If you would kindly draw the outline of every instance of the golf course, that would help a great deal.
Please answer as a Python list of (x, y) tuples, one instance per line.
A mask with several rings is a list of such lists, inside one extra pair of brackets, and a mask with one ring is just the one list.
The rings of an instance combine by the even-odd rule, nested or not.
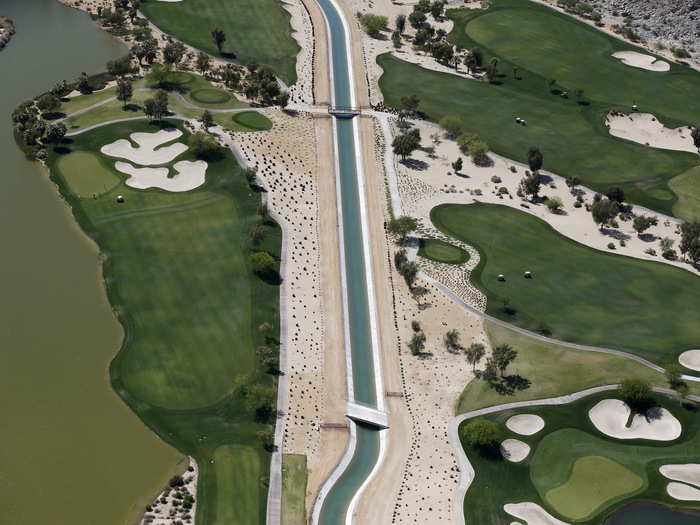
[[(491, 81), (467, 79), (450, 74), (426, 69), (388, 54), (379, 55), (378, 62), (384, 72), (378, 83), (388, 106), (401, 107), (401, 97), (416, 95), (420, 100), (419, 111), (435, 123), (448, 114), (460, 118), (465, 130), (477, 134), (486, 141), (494, 152), (519, 161), (525, 161), (528, 148), (535, 144), (544, 152), (544, 168), (565, 177), (576, 176), (587, 186), (603, 192), (613, 185), (623, 187), (630, 202), (684, 218), (695, 216), (700, 185), (673, 181), (700, 163), (700, 158), (692, 153), (657, 149), (611, 136), (604, 124), (609, 111), (632, 112), (635, 105), (640, 112), (650, 113), (669, 128), (700, 122), (700, 72), (671, 62), (669, 72), (651, 71), (627, 65), (612, 56), (615, 52), (644, 51), (563, 14), (536, 3), (511, 0), (494, 0), (486, 10), (448, 9), (447, 16), (455, 23), (447, 41), (466, 49), (480, 48), (484, 67), (496, 60), (496, 71)], [(517, 125), (515, 117), (526, 119), (527, 126)]]
[[(691, 321), (700, 317), (700, 280), (689, 272), (661, 263), (642, 261), (589, 248), (561, 235), (540, 219), (509, 207), (491, 204), (476, 203), (469, 205), (450, 204), (438, 206), (431, 211), (431, 221), (442, 232), (472, 245), (480, 252), (480, 262), (471, 274), (471, 280), (487, 297), (487, 313), (521, 327), (561, 340), (628, 351), (661, 365), (676, 362), (677, 356), (684, 351), (700, 346), (700, 325)], [(524, 279), (524, 272), (532, 272), (532, 279)], [(504, 281), (497, 280), (500, 273), (506, 277)]]
[[(260, 433), (272, 429), (276, 380), (255, 358), (255, 347), (276, 344), (279, 319), (278, 283), (253, 273), (249, 255), (263, 251), (278, 259), (282, 234), (276, 223), (260, 213), (260, 195), (252, 190), (230, 151), (221, 148), (207, 159), (206, 182), (192, 191), (172, 192), (153, 188), (143, 191), (124, 184), (124, 175), (115, 169), (115, 161), (100, 152), (103, 146), (137, 133), (155, 134), (164, 126), (184, 133), (178, 141), (186, 143), (189, 134), (178, 120), (155, 124), (142, 120), (108, 125), (68, 138), (49, 154), (50, 174), (84, 231), (99, 245), (109, 300), (125, 331), (122, 348), (109, 367), (113, 388), (153, 431), (184, 454), (194, 456), (200, 467), (197, 513), (197, 523), (264, 523), (269, 456)], [(194, 151), (186, 151), (162, 167), (191, 162), (197, 161)], [(265, 234), (253, 249), (248, 238), (251, 228), (260, 226)], [(257, 328), (266, 323), (265, 332)]]
[[(658, 502), (672, 507), (697, 508), (696, 504), (672, 498), (665, 490), (670, 480), (658, 472), (661, 465), (695, 463), (700, 459), (700, 422), (694, 410), (662, 396), (653, 395), (653, 404), (670, 412), (682, 425), (683, 431), (679, 438), (669, 441), (642, 439), (621, 440), (612, 438), (599, 431), (589, 419), (589, 410), (605, 399), (616, 398), (617, 392), (613, 391), (592, 395), (566, 405), (507, 410), (480, 417), (497, 425), (498, 441), (516, 440), (528, 446), (525, 459), (506, 456), (496, 448), (486, 448), (468, 443), (464, 431), (471, 419), (462, 423), (460, 434), (466, 454), (477, 474), (467, 492), (464, 508), (466, 522), (508, 525), (515, 520), (503, 507), (527, 502), (538, 505), (552, 516), (567, 523), (602, 524), (624, 504), (637, 500)], [(542, 418), (544, 429), (533, 432), (515, 432), (510, 424), (513, 416)]]

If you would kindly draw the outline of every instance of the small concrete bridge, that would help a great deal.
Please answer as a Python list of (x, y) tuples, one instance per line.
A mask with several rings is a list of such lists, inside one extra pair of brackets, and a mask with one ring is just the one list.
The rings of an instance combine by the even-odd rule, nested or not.
[(348, 402), (347, 416), (351, 419), (360, 422), (365, 423), (384, 429), (389, 427), (388, 422), (388, 415), (384, 412), (373, 407), (355, 402)]
[(359, 107), (347, 106), (337, 106), (329, 105), (327, 109), (328, 113), (334, 116), (341, 118), (352, 118), (356, 116), (361, 114), (363, 108)]

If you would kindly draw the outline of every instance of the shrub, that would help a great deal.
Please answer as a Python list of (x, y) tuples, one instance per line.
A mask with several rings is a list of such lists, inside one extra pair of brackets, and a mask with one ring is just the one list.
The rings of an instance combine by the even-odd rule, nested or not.
[(511, 165), (509, 168), (512, 173), (517, 173), (517, 170), (515, 166)]
[(613, 242), (609, 242), (611, 243), (608, 243), (607, 248), (608, 246), (608, 249), (614, 250), (615, 248), (615, 244)]
[(387, 29), (388, 20), (386, 16), (381, 16), (368, 13), (359, 16), (359, 20), (364, 30), (368, 35), (376, 38), (380, 33), (383, 30)]
[(469, 132), (464, 132), (457, 137), (457, 143), (462, 153), (468, 154), (468, 148), (470, 143), (479, 138), (476, 134)]
[(220, 146), (219, 145), (214, 138), (206, 133), (200, 131), (193, 134), (189, 137), (188, 142), (189, 145), (194, 154), (199, 158), (212, 160), (218, 158), (221, 154)]
[(677, 258), (677, 252), (673, 249), (669, 249), (662, 252), (662, 256), (666, 259), (668, 260), (675, 261)]
[(451, 139), (455, 139), (460, 136), (464, 132), (462, 123), (460, 119), (456, 117), (448, 115), (442, 118), (439, 122), (440, 127), (443, 129), (447, 137)]
[(499, 176), (495, 175), (493, 175), (490, 180), (492, 182), (497, 184), (502, 182), (502, 180)]
[(676, 58), (682, 59), (686, 58), (690, 58), (690, 56), (689, 52), (682, 48), (673, 48), (672, 52)]
[(657, 254), (656, 250), (653, 249), (653, 248), (650, 248), (646, 249), (644, 253), (645, 253), (652, 256), (656, 256)]
[(250, 255), (250, 260), (253, 272), (264, 277), (276, 274), (277, 272), (275, 259), (267, 252), (257, 252)]
[(469, 143), (468, 149), (468, 153), (472, 158), (473, 162), (478, 165), (484, 164), (488, 161), (488, 157), (489, 147), (487, 143), (479, 139), (476, 139)]
[(484, 419), (475, 419), (463, 426), (460, 433), (463, 439), (469, 444), (476, 447), (484, 447), (488, 448), (497, 446), (501, 438), (501, 431), (499, 425), (495, 422)]
[(545, 201), (545, 205), (546, 205), (550, 212), (555, 213), (559, 212), (563, 205), (561, 198), (557, 196), (549, 198)]

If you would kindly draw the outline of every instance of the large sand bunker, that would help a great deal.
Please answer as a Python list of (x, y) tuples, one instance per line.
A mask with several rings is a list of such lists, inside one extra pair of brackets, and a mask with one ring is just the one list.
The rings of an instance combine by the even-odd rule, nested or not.
[(632, 423), (628, 428), (626, 424), (631, 412), (627, 404), (620, 400), (614, 399), (608, 399), (598, 402), (589, 412), (589, 417), (596, 428), (601, 432), (611, 437), (619, 439), (645, 439), (663, 441), (674, 440), (680, 436), (682, 428), (680, 422), (665, 408), (657, 407), (651, 408), (645, 416), (638, 414), (633, 417)]
[(657, 60), (656, 57), (632, 51), (623, 51), (611, 54), (613, 57), (618, 59), (628, 66), (635, 67), (657, 72), (664, 72), (670, 70), (670, 64), (661, 60)]
[(506, 439), (501, 444), (501, 452), (504, 458), (512, 462), (519, 462), (525, 459), (530, 452), (530, 446), (522, 441), (515, 439)]
[(126, 182), (128, 186), (139, 189), (146, 189), (154, 187), (173, 192), (182, 192), (191, 190), (205, 183), (205, 174), (208, 164), (204, 161), (181, 161), (174, 164), (177, 175), (168, 178), (169, 168), (137, 168), (128, 163), (119, 161), (115, 163), (115, 167), (118, 171), (130, 175)]
[(607, 124), (611, 135), (636, 142), (650, 147), (664, 149), (697, 153), (698, 149), (694, 144), (689, 126), (674, 128), (667, 128), (656, 119), (651, 113), (634, 113), (630, 115), (610, 113), (607, 118)]
[(532, 502), (525, 502), (521, 503), (504, 505), (504, 510), (509, 514), (524, 521), (529, 525), (570, 525), (565, 522), (558, 520), (545, 511), (542, 507)]
[(659, 472), (664, 476), (672, 480), (691, 484), (700, 487), (700, 464), (675, 464), (673, 465), (664, 465), (659, 468)]
[(179, 138), (183, 133), (177, 129), (171, 128), (152, 133), (133, 133), (129, 136), (139, 147), (133, 147), (127, 139), (120, 139), (110, 144), (105, 145), (101, 148), (101, 152), (108, 156), (126, 159), (139, 165), (155, 165), (168, 163), (187, 150), (188, 146), (180, 142), (159, 148), (157, 146)]
[(667, 493), (675, 499), (685, 501), (700, 501), (700, 490), (694, 487), (682, 483), (672, 482), (667, 485)]
[(544, 420), (539, 416), (532, 414), (519, 414), (509, 418), (506, 422), (506, 427), (513, 432), (523, 435), (532, 435), (543, 429), (545, 425)]
[(682, 353), (679, 357), (678, 360), (681, 365), (685, 367), (696, 371), (700, 371), (700, 350), (696, 349), (692, 349)]

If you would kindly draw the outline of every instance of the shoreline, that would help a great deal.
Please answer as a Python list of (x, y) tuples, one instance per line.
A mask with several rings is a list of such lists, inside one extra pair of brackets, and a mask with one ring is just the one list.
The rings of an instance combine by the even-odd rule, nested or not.
[(15, 33), (15, 28), (14, 24), (12, 20), (4, 16), (0, 15), (0, 51), (8, 45), (12, 38)]

